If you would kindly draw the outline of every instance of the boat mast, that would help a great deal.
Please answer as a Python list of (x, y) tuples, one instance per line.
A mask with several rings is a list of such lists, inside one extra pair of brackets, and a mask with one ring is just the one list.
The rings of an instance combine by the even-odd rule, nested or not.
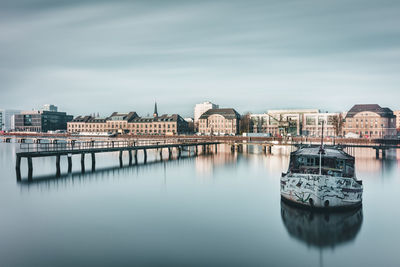
[(322, 173), (322, 155), (324, 152), (323, 144), (324, 134), (324, 120), (322, 120), (322, 128), (321, 143), (319, 152), (320, 156), (319, 163), (319, 175), (323, 174)]

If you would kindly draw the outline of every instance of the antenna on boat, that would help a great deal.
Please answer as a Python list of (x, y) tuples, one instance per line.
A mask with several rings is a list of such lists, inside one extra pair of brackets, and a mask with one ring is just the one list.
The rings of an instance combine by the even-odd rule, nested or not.
[(321, 143), (320, 150), (323, 150), (323, 146), (324, 134), (324, 120), (322, 120), (322, 128)]
[(323, 146), (324, 132), (324, 120), (322, 120), (322, 130), (321, 139), (321, 143), (319, 151), (320, 156), (319, 163), (319, 175), (323, 174), (322, 173), (322, 154), (326, 154), (325, 153)]

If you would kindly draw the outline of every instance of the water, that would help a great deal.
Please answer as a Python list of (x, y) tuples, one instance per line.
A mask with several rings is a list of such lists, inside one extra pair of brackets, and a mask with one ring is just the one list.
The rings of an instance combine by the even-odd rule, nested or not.
[[(32, 182), (27, 181), (26, 159), (22, 161), (22, 181), (17, 183), (15, 173), (15, 153), (18, 148), (17, 144), (1, 144), (0, 150), (0, 266), (114, 266), (118, 265), (145, 266), (369, 266), (400, 266), (400, 255), (398, 245), (400, 238), (399, 194), (400, 190), (400, 155), (393, 151), (386, 160), (376, 160), (374, 151), (358, 149), (356, 160), (357, 173), (364, 183), (363, 208), (354, 212), (324, 215), (312, 214), (281, 204), (279, 192), (279, 178), (282, 171), (286, 171), (289, 150), (274, 148), (272, 157), (263, 155), (253, 148), (242, 154), (231, 154), (221, 147), (217, 155), (210, 155), (159, 162), (150, 162), (146, 165), (119, 168), (118, 154), (97, 154), (97, 172), (80, 174), (80, 157), (73, 157), (73, 175), (66, 175), (66, 158), (62, 159), (62, 178), (55, 178), (55, 158), (33, 159), (34, 177)], [(156, 160), (157, 154), (150, 152), (148, 161)], [(86, 157), (87, 169), (90, 169), (90, 157)]]

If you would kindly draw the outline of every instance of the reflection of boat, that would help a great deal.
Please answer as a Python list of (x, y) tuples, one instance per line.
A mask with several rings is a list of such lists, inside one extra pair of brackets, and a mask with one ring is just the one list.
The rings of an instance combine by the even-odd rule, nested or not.
[(325, 148), (321, 143), (321, 146), (300, 147), (297, 151), (291, 153), (288, 172), (283, 174), (281, 178), (281, 196), (284, 199), (303, 206), (315, 208), (344, 208), (355, 207), (361, 205), (363, 188), (362, 182), (356, 179), (354, 168), (354, 158), (340, 149), (335, 147)]
[(362, 207), (360, 206), (356, 209), (338, 212), (317, 212), (312, 210), (295, 207), (282, 201), (281, 202), (281, 218), (289, 234), (293, 237), (305, 243), (310, 246), (319, 247), (317, 248), (331, 247), (348, 242), (354, 239), (361, 228), (362, 222), (363, 220)]

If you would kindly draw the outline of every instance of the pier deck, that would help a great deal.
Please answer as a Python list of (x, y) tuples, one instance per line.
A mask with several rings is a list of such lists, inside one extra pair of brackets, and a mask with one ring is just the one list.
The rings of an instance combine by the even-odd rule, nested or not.
[(184, 149), (190, 149), (193, 146), (195, 155), (197, 155), (199, 151), (199, 145), (202, 149), (202, 152), (205, 153), (211, 151), (210, 146), (215, 146), (214, 151), (217, 152), (217, 146), (221, 142), (192, 142), (170, 143), (158, 143), (160, 142), (139, 145), (134, 142), (117, 142), (111, 141), (109, 142), (94, 142), (59, 144), (25, 144), (28, 146), (20, 148), (28, 151), (16, 152), (16, 168), (17, 180), (21, 180), (21, 174), (20, 167), (22, 158), (26, 158), (28, 163), (28, 179), (32, 179), (33, 167), (32, 158), (56, 156), (56, 176), (60, 176), (61, 172), (60, 163), (61, 156), (68, 156), (68, 172), (72, 172), (72, 155), (81, 155), (81, 168), (82, 172), (85, 172), (85, 155), (90, 153), (92, 161), (92, 171), (95, 171), (95, 154), (100, 153), (115, 152), (119, 152), (119, 157), (120, 167), (123, 166), (122, 156), (124, 151), (128, 152), (129, 158), (129, 165), (132, 165), (134, 160), (136, 165), (138, 163), (137, 154), (139, 150), (143, 151), (144, 158), (143, 160), (145, 164), (147, 161), (147, 150), (157, 150), (162, 158), (162, 153), (163, 149), (168, 149), (168, 158), (170, 159), (174, 148), (177, 152), (177, 157), (180, 158), (181, 154)]

